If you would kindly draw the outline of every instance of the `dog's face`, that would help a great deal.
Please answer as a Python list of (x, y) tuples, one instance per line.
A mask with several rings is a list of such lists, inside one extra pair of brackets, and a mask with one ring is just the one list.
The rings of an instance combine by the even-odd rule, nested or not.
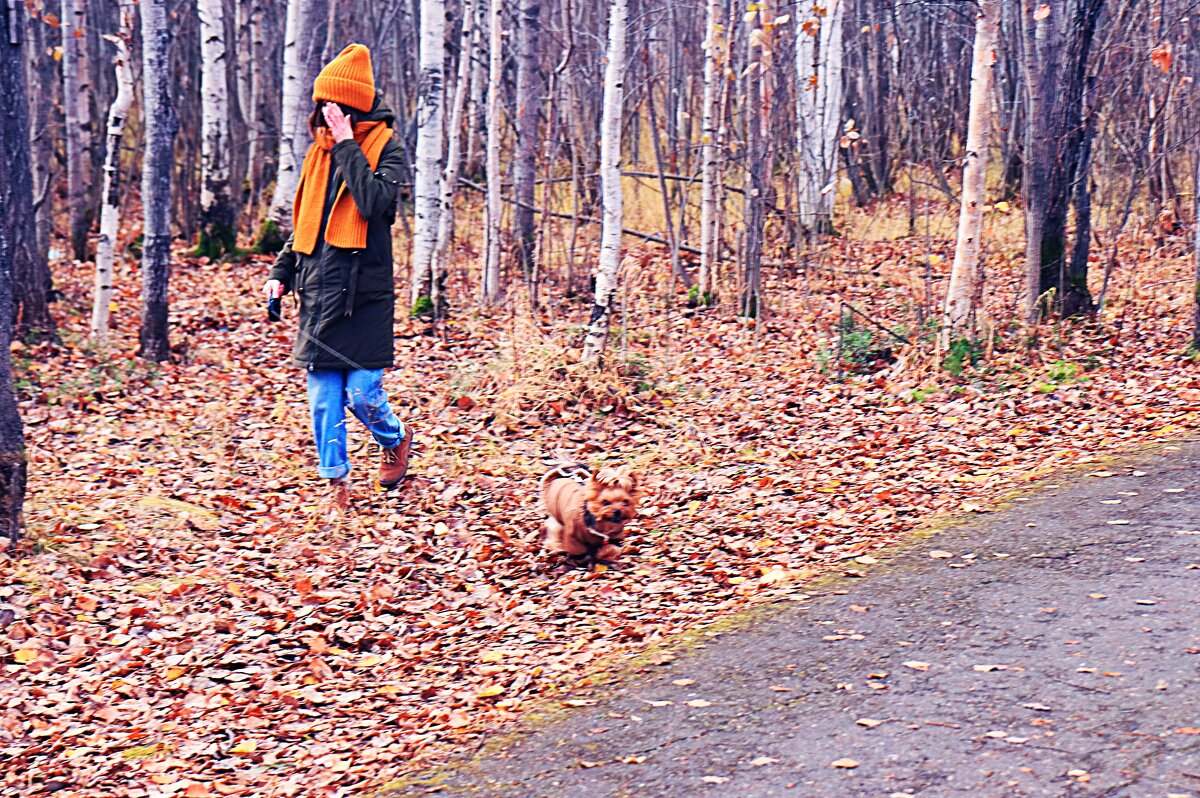
[(636, 516), (638, 499), (638, 477), (627, 467), (602, 469), (590, 478), (585, 486), (585, 507), (594, 520), (593, 528), (600, 533), (609, 537), (620, 538), (626, 523)]

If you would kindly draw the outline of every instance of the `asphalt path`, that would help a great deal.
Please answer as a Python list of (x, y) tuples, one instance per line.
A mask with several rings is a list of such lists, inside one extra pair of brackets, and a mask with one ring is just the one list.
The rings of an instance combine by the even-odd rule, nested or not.
[(1200, 444), (1184, 443), (1159, 453), (1044, 486), (1011, 507), (935, 535), (867, 567), (867, 577), (822, 583), (816, 596), (787, 603), (740, 629), (716, 635), (669, 664), (631, 674), (592, 705), (572, 710), (559, 719), (518, 727), (505, 746), (424, 775), (390, 795), (477, 795), (501, 798), (698, 798), (977, 796), (1061, 796), (1200, 797)]

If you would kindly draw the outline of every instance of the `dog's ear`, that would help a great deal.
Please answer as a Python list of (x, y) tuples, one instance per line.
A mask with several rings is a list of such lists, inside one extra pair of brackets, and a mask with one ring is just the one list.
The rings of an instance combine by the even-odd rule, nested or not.
[(637, 496), (640, 492), (640, 478), (631, 468), (627, 467), (623, 471), (623, 477), (626, 481), (626, 489), (632, 495)]

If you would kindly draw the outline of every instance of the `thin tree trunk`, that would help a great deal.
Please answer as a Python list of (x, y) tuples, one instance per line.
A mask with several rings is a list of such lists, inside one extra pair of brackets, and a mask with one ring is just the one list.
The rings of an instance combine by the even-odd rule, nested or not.
[(91, 144), (91, 131), (87, 102), (91, 92), (86, 59), (86, 7), (83, 0), (63, 0), (61, 11), (64, 134), (67, 163), (67, 194), (71, 251), (75, 259), (81, 261), (88, 260), (87, 238), (93, 213), (87, 202), (90, 169), (88, 156)]
[(718, 82), (724, 80), (723, 57), (725, 38), (721, 29), (721, 0), (708, 0), (704, 44), (704, 81), (702, 135), (702, 189), (700, 233), (700, 256), (698, 280), (699, 303), (704, 304), (708, 301), (712, 265), (717, 255), (718, 189), (718, 167), (719, 149), (717, 116)]
[(415, 308), (420, 297), (429, 296), (432, 260), (437, 241), (438, 215), (441, 195), (440, 182), (443, 166), (443, 138), (442, 119), (444, 87), (444, 34), (445, 12), (444, 0), (422, 0), (420, 7), (420, 80), (416, 112), (417, 138), (414, 189), (414, 227), (412, 249), (411, 305)]
[(477, 2), (473, 29), (473, 34), (469, 54), (471, 78), (467, 127), (467, 142), (464, 172), (474, 178), (478, 177), (482, 165), (480, 161), (480, 152), (483, 146), (482, 141), (486, 138), (485, 129), (486, 115), (484, 95), (487, 76), (484, 59), (483, 38), (486, 22), (490, 17), (490, 7), (488, 2)]
[[(13, 307), (14, 260), (18, 257), (29, 257), (37, 252), (33, 206), (28, 113), (23, 56), (22, 4), (11, 3), (0, 11), (0, 73), (6, 77), (0, 82), (0, 201), (4, 213), (0, 214), (0, 308)], [(16, 545), (22, 527), (22, 510), (26, 480), (26, 462), (23, 429), (14, 393), (10, 355), (14, 320), (8, 313), (0, 313), (0, 536), (9, 538), (10, 546)]]
[(582, 352), (583, 364), (598, 366), (608, 337), (612, 299), (616, 292), (621, 253), (621, 234), (623, 222), (623, 195), (620, 170), (621, 160), (621, 129), (626, 59), (626, 31), (628, 15), (628, 0), (612, 0), (609, 23), (608, 48), (604, 77), (603, 110), (601, 124), (600, 173), (603, 214), (600, 249), (596, 272), (594, 301)]
[(127, 118), (133, 99), (133, 77), (128, 42), (132, 40), (134, 7), (131, 0), (122, 0), (120, 12), (121, 30), (120, 35), (107, 37), (116, 47), (115, 66), (117, 94), (109, 110), (107, 122), (105, 161), (103, 167), (104, 182), (102, 192), (99, 238), (97, 244), (94, 297), (91, 330), (92, 337), (103, 344), (107, 339), (113, 284), (113, 262), (114, 248), (119, 228), (120, 194), (120, 152)]
[(991, 94), (993, 70), (996, 58), (999, 0), (980, 0), (980, 11), (977, 17), (971, 77), (969, 120), (964, 162), (960, 215), (955, 254), (944, 310), (944, 342), (969, 335), (976, 311), (975, 298), (979, 295), (976, 284), (980, 254), (984, 204), (986, 200), (987, 153), (991, 126)]
[(1195, 263), (1195, 280), (1193, 288), (1193, 324), (1192, 347), (1194, 351), (1200, 351), (1200, 155), (1196, 160), (1196, 170), (1193, 195), (1195, 223), (1193, 256)]
[(197, 0), (201, 42), (201, 92), (202, 134), (200, 226), (197, 254), (214, 258), (236, 248), (235, 218), (236, 212), (230, 192), (230, 152), (228, 82), (228, 60), (225, 33), (225, 0)]
[(170, 92), (171, 74), (168, 61), (170, 34), (167, 21), (166, 0), (139, 0), (142, 26), (143, 56), (143, 109), (145, 145), (142, 184), (144, 244), (142, 266), (142, 317), (139, 355), (145, 359), (162, 362), (170, 357), (168, 334), (168, 287), (171, 234), (171, 195), (174, 160), (172, 151), (177, 122)]
[(515, 246), (522, 272), (528, 282), (534, 269), (536, 227), (533, 213), (527, 209), (535, 203), (535, 191), (538, 124), (540, 109), (541, 80), (538, 55), (538, 36), (540, 28), (540, 0), (518, 0), (516, 12), (516, 106), (515, 119), (516, 147), (513, 164), (513, 179), (517, 204), (513, 217)]
[(826, 5), (813, 0), (797, 18), (796, 69), (797, 75), (797, 141), (799, 149), (798, 213), (800, 226), (811, 235), (832, 232), (833, 201), (836, 193), (833, 187), (837, 168), (841, 122), (843, 45), (843, 0), (831, 0)]
[[(45, 250), (38, 243), (37, 214), (34, 202), (28, 98), (21, 52), (23, 47), (20, 3), (10, 4), (0, 14), (8, 14), (8, 25), (3, 43), (4, 60), (0, 83), (0, 159), (10, 166), (0, 187), (0, 225), (7, 227), (7, 245), (11, 272), (7, 280), (8, 294), (0, 308), (11, 308), (10, 314), (2, 321), (5, 331), (13, 324), (16, 337), (54, 338), (56, 325), (49, 311), (48, 298), (51, 281)], [(8, 349), (0, 357), (8, 363)]]
[(441, 177), (440, 200), (436, 246), (432, 258), (430, 295), (435, 315), (442, 316), (441, 284), (448, 260), (450, 245), (454, 236), (454, 222), (453, 201), (461, 161), (463, 120), (471, 74), (471, 49), (475, 33), (475, 0), (464, 0), (460, 41), (460, 56), (448, 130), (448, 150), (445, 168)]
[(300, 169), (308, 142), (305, 109), (311, 105), (311, 80), (307, 80), (306, 56), (308, 48), (302, 39), (311, 17), (312, 0), (288, 0), (283, 51), (282, 100), (281, 106), (276, 180), (265, 226), (260, 237), (260, 248), (267, 252), (278, 249), (292, 229), (292, 208), (300, 174)]
[(486, 119), (487, 132), (486, 157), (487, 188), (485, 218), (486, 242), (484, 252), (481, 298), (484, 304), (495, 304), (500, 298), (499, 262), (501, 254), (500, 227), (501, 214), (500, 131), (500, 87), (503, 63), (502, 42), (502, 0), (490, 0), (489, 27), (489, 64)]
[(763, 213), (764, 195), (767, 189), (765, 170), (765, 147), (762, 120), (763, 95), (762, 91), (763, 73), (762, 50), (763, 30), (760, 24), (762, 9), (747, 13), (747, 29), (745, 82), (747, 159), (744, 199), (745, 234), (742, 259), (743, 289), (740, 301), (740, 315), (755, 319), (761, 314), (761, 259), (763, 240), (764, 217)]

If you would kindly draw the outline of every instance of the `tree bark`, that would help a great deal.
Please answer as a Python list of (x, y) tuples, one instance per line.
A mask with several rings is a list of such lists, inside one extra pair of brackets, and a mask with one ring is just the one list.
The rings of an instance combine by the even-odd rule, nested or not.
[[(12, 306), (14, 300), (13, 281), (16, 252), (36, 252), (32, 197), (28, 111), (25, 89), (21, 4), (10, 3), (0, 9), (0, 74), (7, 76), (0, 83), (0, 150), (4, 155), (0, 160), (0, 207), (6, 210), (0, 217), (0, 308)], [(14, 393), (10, 351), (14, 319), (8, 314), (0, 313), (0, 536), (7, 537), (11, 546), (15, 546), (21, 532), (23, 503), (26, 480), (26, 461), (23, 428)]]
[(113, 271), (114, 249), (119, 227), (120, 195), (120, 154), (127, 118), (133, 99), (133, 79), (128, 42), (132, 40), (134, 10), (132, 0), (122, 0), (120, 12), (121, 30), (120, 35), (105, 37), (116, 46), (115, 65), (117, 94), (108, 112), (99, 237), (97, 244), (93, 311), (90, 331), (94, 340), (104, 343), (107, 339), (113, 288)]
[(202, 129), (201, 186), (198, 255), (217, 257), (236, 248), (235, 209), (230, 192), (230, 152), (227, 51), (224, 0), (197, 0), (201, 45), (201, 95)]
[(745, 84), (745, 98), (747, 161), (744, 207), (745, 226), (742, 259), (743, 280), (740, 301), (740, 315), (749, 318), (757, 318), (761, 312), (761, 262), (764, 221), (764, 195), (768, 188), (766, 178), (766, 156), (762, 118), (763, 94), (762, 90), (763, 74), (762, 47), (764, 32), (761, 23), (762, 7), (747, 14), (747, 26)]
[(460, 56), (448, 130), (448, 149), (445, 167), (441, 177), (440, 194), (440, 206), (437, 227), (437, 237), (431, 265), (430, 296), (434, 313), (439, 316), (443, 315), (441, 285), (449, 254), (449, 248), (454, 236), (454, 219), (453, 202), (461, 160), (463, 135), (462, 126), (471, 75), (471, 49), (475, 34), (475, 0), (464, 0), (462, 15), (462, 28), (460, 36)]
[(440, 197), (440, 182), (443, 166), (443, 138), (442, 119), (444, 87), (444, 33), (445, 11), (444, 0), (420, 0), (420, 78), (416, 113), (417, 139), (414, 188), (414, 228), (413, 232), (411, 303), (415, 308), (420, 297), (429, 295), (432, 258), (436, 246)]
[(87, 202), (91, 171), (89, 161), (91, 142), (91, 127), (87, 104), (92, 89), (88, 78), (86, 24), (86, 7), (83, 0), (63, 0), (61, 11), (64, 135), (67, 160), (67, 195), (71, 252), (76, 260), (83, 261), (88, 259), (87, 239), (92, 219), (92, 210)]
[(826, 5), (814, 0), (802, 4), (797, 20), (796, 66), (797, 78), (797, 142), (799, 151), (798, 178), (798, 205), (800, 226), (809, 234), (831, 233), (835, 188), (831, 185), (836, 177), (841, 122), (843, 38), (843, 0), (831, 0)]
[(265, 250), (278, 249), (293, 227), (292, 208), (300, 174), (300, 169), (309, 139), (306, 123), (306, 109), (311, 106), (311, 89), (316, 71), (308, 61), (309, 51), (314, 48), (302, 38), (312, 21), (314, 0), (288, 0), (283, 55), (282, 97), (280, 117), (276, 180), (267, 216), (267, 223), (260, 238), (261, 248)]
[(710, 287), (712, 265), (718, 255), (719, 244), (717, 234), (719, 185), (718, 170), (719, 150), (717, 112), (718, 83), (724, 80), (723, 55), (725, 48), (725, 38), (721, 28), (721, 0), (707, 0), (704, 47), (704, 79), (701, 146), (702, 150), (702, 188), (700, 234), (700, 257), (698, 279), (699, 302), (707, 303)]
[(145, 359), (162, 362), (170, 357), (168, 333), (168, 290), (171, 232), (171, 195), (174, 161), (172, 150), (177, 123), (170, 91), (170, 71), (168, 57), (170, 34), (167, 21), (166, 0), (139, 0), (142, 28), (143, 54), (143, 78), (144, 158), (142, 180), (142, 198), (143, 202), (142, 317), (139, 355)]
[(538, 47), (538, 36), (540, 29), (540, 0), (517, 0), (516, 17), (516, 104), (515, 121), (516, 145), (513, 166), (513, 178), (517, 203), (513, 217), (515, 245), (519, 264), (526, 280), (530, 279), (534, 269), (536, 227), (533, 212), (527, 209), (535, 204), (537, 138), (542, 82), (539, 68)]
[(603, 211), (600, 251), (595, 276), (594, 302), (582, 351), (582, 363), (598, 367), (607, 341), (613, 298), (616, 292), (621, 253), (621, 234), (623, 223), (623, 194), (620, 171), (621, 159), (621, 130), (626, 60), (626, 32), (628, 16), (628, 0), (612, 0), (610, 12), (607, 59), (605, 65), (600, 154), (600, 174)]
[(987, 153), (991, 127), (992, 77), (996, 58), (999, 0), (979, 0), (980, 11), (977, 18), (971, 77), (970, 102), (967, 140), (964, 155), (963, 180), (959, 223), (954, 260), (944, 308), (944, 343), (970, 335), (977, 308), (973, 305), (978, 294), (976, 283), (978, 276), (984, 206), (986, 202)]
[(1079, 0), (1045, 5), (1032, 14), (1036, 32), (1032, 38), (1035, 61), (1027, 70), (1027, 82), (1037, 88), (1037, 108), (1030, 106), (1028, 142), (1033, 166), (1027, 176), (1032, 181), (1027, 187), (1027, 310), (1031, 318), (1037, 315), (1037, 299), (1053, 291), (1055, 307), (1067, 316), (1093, 311), (1093, 301), (1087, 285), (1087, 240), (1079, 240), (1074, 255), (1069, 255), (1067, 225), (1070, 206), (1089, 214), (1087, 219), (1077, 219), (1077, 232), (1090, 231), (1090, 198), (1077, 194), (1081, 179), (1085, 190), (1090, 168), (1091, 115), (1084, 112), (1093, 39), (1105, 0)]
[[(8, 299), (0, 307), (12, 307), (11, 315), (3, 321), (5, 325), (14, 325), (13, 332), (16, 336), (54, 337), (56, 325), (49, 311), (48, 295), (52, 282), (45, 251), (39, 244), (32, 177), (28, 98), (21, 52), (24, 48), (21, 13), (13, 9), (0, 7), (0, 14), (8, 14), (8, 20), (3, 47), (6, 60), (0, 73), (5, 76), (0, 82), (0, 126), (4, 140), (0, 149), (0, 157), (9, 167), (4, 183), (0, 185), (0, 223), (7, 227), (10, 268)], [(7, 349), (3, 356), (7, 363)]]
[(500, 298), (500, 277), (499, 264), (501, 253), (501, 208), (500, 137), (500, 87), (503, 63), (501, 18), (502, 0), (490, 0), (489, 19), (489, 65), (486, 110), (486, 160), (487, 190), (484, 226), (486, 233), (482, 274), (481, 298), (484, 304), (495, 304)]

